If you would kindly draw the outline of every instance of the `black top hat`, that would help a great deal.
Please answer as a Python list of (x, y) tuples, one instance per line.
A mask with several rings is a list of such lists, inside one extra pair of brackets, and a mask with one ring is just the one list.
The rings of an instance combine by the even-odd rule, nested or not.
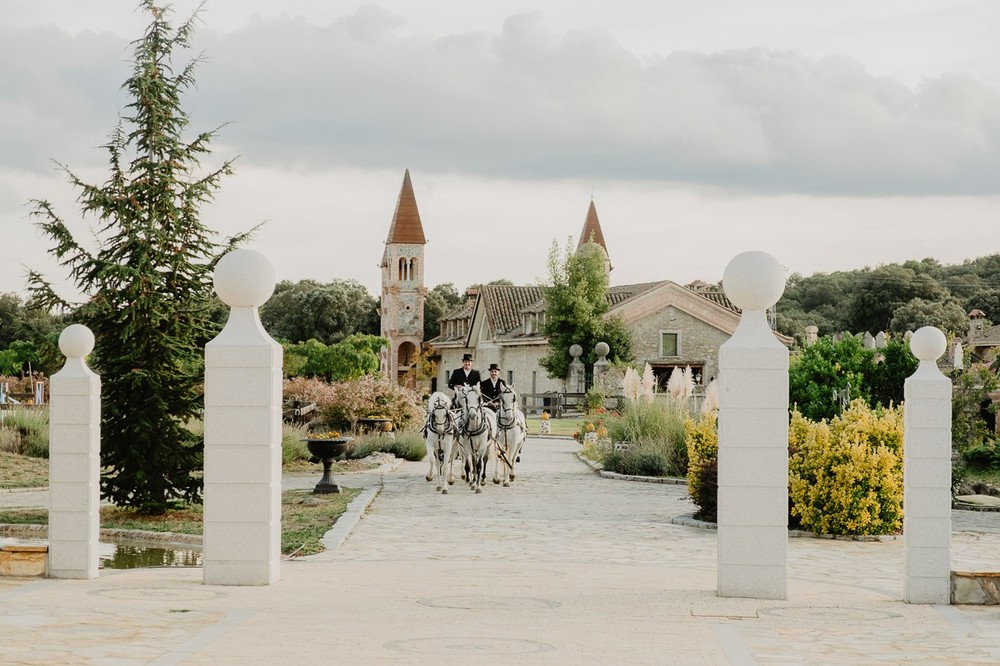
[(500, 369), (497, 363), (491, 363), (489, 366), (489, 371), (497, 370), (498, 372)]
[(468, 353), (464, 353), (462, 358), (463, 362), (466, 361), (472, 361), (473, 359), (472, 354)]

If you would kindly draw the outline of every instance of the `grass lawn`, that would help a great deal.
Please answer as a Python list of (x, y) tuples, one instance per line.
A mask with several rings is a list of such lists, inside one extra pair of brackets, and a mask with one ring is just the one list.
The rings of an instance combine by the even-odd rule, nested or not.
[(42, 487), (47, 486), (48, 482), (49, 461), (45, 459), (32, 457), (5, 452), (0, 452), (0, 488), (19, 488)]
[[(549, 419), (551, 435), (571, 437), (574, 432), (578, 432), (582, 426), (585, 419), (581, 417), (573, 418)], [(537, 416), (528, 416), (527, 423), (529, 436), (537, 435), (539, 434), (541, 419)]]

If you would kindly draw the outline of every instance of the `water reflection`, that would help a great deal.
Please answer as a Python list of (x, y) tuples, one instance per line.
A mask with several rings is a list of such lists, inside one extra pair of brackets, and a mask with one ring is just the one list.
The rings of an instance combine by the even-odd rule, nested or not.
[(103, 547), (100, 557), (100, 567), (108, 569), (126, 569), (148, 567), (194, 567), (202, 565), (202, 551), (193, 548), (152, 546), (120, 543), (118, 544), (101, 544), (110, 547), (106, 552)]
[[(199, 546), (188, 546), (181, 544), (161, 544), (151, 545), (147, 543), (131, 542), (118, 543), (101, 541), (98, 546), (99, 567), (109, 569), (126, 569), (148, 567), (202, 567), (202, 552)], [(48, 545), (45, 539), (23, 538), (0, 536), (0, 546), (7, 544), (34, 545)]]

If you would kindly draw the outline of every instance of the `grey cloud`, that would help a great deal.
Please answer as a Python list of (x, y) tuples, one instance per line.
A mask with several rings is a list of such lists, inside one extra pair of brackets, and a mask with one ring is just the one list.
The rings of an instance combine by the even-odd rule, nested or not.
[(15, 168), (45, 171), (53, 169), (52, 160), (75, 162), (92, 158), (93, 148), (105, 142), (125, 101), (119, 89), (129, 71), (127, 41), (110, 34), (83, 33), (74, 37), (50, 28), (24, 30), (0, 29), (0, 124), (0, 163)]
[[(401, 34), (397, 18), (371, 6), (326, 27), (291, 19), (262, 19), (238, 31), (222, 34), (204, 28), (195, 38), (208, 57), (197, 73), (198, 87), (184, 103), (197, 130), (228, 122), (215, 146), (238, 154), (249, 164), (306, 170), (343, 166), (414, 169), (530, 179), (592, 178), (688, 182), (770, 192), (873, 194), (998, 193), (1000, 160), (1000, 91), (963, 74), (927, 79), (915, 90), (891, 79), (873, 76), (858, 62), (842, 57), (812, 58), (796, 53), (753, 49), (705, 54), (680, 51), (656, 60), (641, 60), (602, 30), (553, 32), (532, 14), (510, 16), (500, 32), (463, 33), (434, 38)], [(127, 73), (125, 40), (99, 35), (68, 36), (37, 30), (34, 37), (8, 31), (0, 55), (23, 49), (36, 54), (13, 70), (6, 56), (0, 74), (12, 83), (0, 91), (0, 158), (9, 165), (37, 169), (47, 156), (71, 163), (88, 146), (99, 145), (113, 125), (117, 90)]]

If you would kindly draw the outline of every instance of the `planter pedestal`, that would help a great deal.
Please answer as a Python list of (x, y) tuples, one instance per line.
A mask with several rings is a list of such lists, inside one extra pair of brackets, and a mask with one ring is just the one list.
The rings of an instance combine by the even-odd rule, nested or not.
[(313, 490), (313, 494), (340, 494), (342, 489), (333, 481), (331, 469), (335, 459), (348, 451), (352, 438), (348, 437), (320, 439), (310, 439), (304, 440), (310, 453), (323, 462), (323, 473), (322, 477)]

